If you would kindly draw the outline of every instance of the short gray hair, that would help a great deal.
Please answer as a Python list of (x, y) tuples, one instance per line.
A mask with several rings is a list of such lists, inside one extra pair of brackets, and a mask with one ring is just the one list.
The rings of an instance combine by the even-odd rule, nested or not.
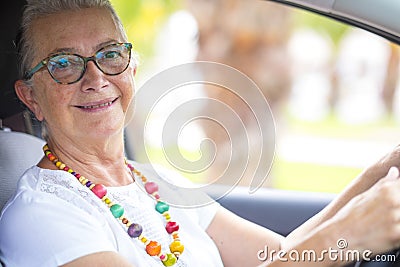
[(20, 31), (17, 37), (16, 44), (19, 60), (19, 73), (21, 80), (25, 74), (31, 67), (33, 63), (35, 47), (34, 47), (31, 28), (33, 21), (41, 17), (66, 11), (73, 10), (79, 10), (85, 8), (104, 8), (110, 12), (120, 31), (124, 39), (127, 40), (127, 36), (121, 21), (109, 0), (28, 0), (24, 10), (21, 22)]

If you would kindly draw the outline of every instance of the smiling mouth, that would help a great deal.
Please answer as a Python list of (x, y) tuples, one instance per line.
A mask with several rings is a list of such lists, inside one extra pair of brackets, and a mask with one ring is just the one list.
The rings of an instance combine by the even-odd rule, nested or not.
[(118, 98), (116, 98), (113, 100), (108, 102), (95, 105), (79, 106), (75, 106), (82, 109), (89, 110), (101, 108), (110, 106), (118, 100)]

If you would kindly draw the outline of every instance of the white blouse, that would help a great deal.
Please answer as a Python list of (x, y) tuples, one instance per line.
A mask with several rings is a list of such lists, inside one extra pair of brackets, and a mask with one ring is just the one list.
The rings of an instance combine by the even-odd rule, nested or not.
[[(7, 267), (20, 266), (54, 267), (62, 265), (80, 257), (96, 252), (107, 251), (116, 251), (137, 267), (146, 266), (163, 266), (159, 258), (149, 256), (144, 249), (144, 244), (135, 238), (130, 238), (123, 223), (113, 217), (108, 207), (85, 186), (81, 185), (74, 176), (64, 171), (47, 170), (33, 165), (20, 179), (16, 193), (3, 210), (0, 219), (0, 258)], [(169, 212), (173, 220), (180, 224), (179, 235), (185, 248), (175, 267), (223, 266), (217, 247), (205, 231), (217, 211), (218, 205), (203, 194), (194, 194), (190, 190), (186, 195), (185, 190), (178, 190), (167, 182), (176, 182), (177, 177), (165, 177), (162, 172), (155, 172), (147, 165), (132, 163), (139, 171), (144, 173), (149, 180), (159, 184), (161, 198), (172, 202)], [(130, 220), (143, 226), (143, 236), (160, 243), (164, 252), (168, 252), (172, 237), (165, 231), (165, 220), (155, 209), (155, 202), (143, 189), (139, 181), (125, 186), (107, 188), (110, 199), (124, 207), (124, 215)]]

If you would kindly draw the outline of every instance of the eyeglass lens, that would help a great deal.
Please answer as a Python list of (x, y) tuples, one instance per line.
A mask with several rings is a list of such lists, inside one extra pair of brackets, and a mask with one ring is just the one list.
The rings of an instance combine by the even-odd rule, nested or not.
[(72, 83), (78, 81), (84, 74), (86, 67), (87, 61), (93, 60), (98, 68), (104, 73), (110, 75), (116, 75), (121, 73), (128, 67), (130, 58), (130, 48), (122, 44), (116, 44), (105, 47), (97, 52), (94, 56), (86, 59), (78, 55), (72, 54), (67, 54), (55, 55), (48, 60), (47, 67), (51, 75), (57, 82), (64, 83)]

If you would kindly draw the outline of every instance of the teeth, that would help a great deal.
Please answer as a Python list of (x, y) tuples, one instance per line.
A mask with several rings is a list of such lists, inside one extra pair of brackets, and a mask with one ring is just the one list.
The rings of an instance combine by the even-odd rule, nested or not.
[(113, 102), (111, 100), (110, 102), (97, 105), (87, 106), (82, 106), (82, 108), (87, 109), (93, 109), (102, 107), (106, 106), (110, 106)]

